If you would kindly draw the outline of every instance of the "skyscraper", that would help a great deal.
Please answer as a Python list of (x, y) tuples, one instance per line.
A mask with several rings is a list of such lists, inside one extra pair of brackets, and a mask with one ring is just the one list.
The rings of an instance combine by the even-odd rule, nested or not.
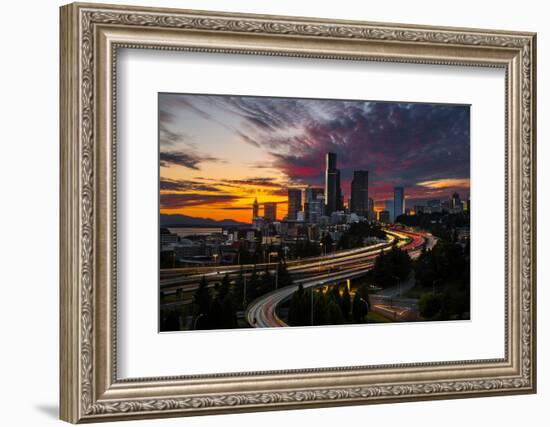
[(396, 221), (394, 220), (401, 215), (405, 214), (405, 201), (404, 188), (402, 187), (395, 187), (394, 190), (393, 216), (392, 221)]
[(266, 221), (276, 221), (276, 211), (277, 203), (273, 202), (268, 202), (264, 203), (264, 217)]
[(325, 183), (325, 215), (329, 215), (333, 212), (342, 209), (342, 197), (340, 185), (340, 172), (336, 167), (336, 153), (327, 153), (326, 156)]
[(319, 218), (324, 214), (324, 188), (310, 187), (305, 188), (303, 192), (303, 197), (302, 201), (305, 218), (308, 221), (313, 223), (318, 222)]
[(294, 189), (288, 188), (288, 211), (287, 218), (290, 220), (296, 220), (298, 212), (302, 210), (302, 205), (301, 201), (302, 195), (302, 191), (299, 189)]
[(359, 170), (354, 172), (353, 177), (351, 184), (351, 191), (350, 212), (364, 217), (368, 216), (369, 209), (368, 186), (368, 171)]
[(379, 221), (383, 223), (388, 223), (392, 222), (390, 218), (390, 213), (388, 210), (384, 210), (379, 212)]
[(372, 221), (376, 219), (374, 207), (374, 202), (372, 198), (369, 198), (368, 201), (368, 220), (371, 221)]
[(394, 213), (394, 201), (392, 200), (386, 200), (385, 203), (385, 211), (387, 211), (388, 215), (388, 221), (385, 222), (391, 222), (393, 223), (395, 218)]
[(253, 207), (252, 220), (259, 217), (259, 205), (257, 199), (256, 197), (253, 203)]
[(455, 193), (452, 194), (451, 205), (452, 209), (456, 211), (462, 210), (462, 205), (459, 194), (455, 192)]

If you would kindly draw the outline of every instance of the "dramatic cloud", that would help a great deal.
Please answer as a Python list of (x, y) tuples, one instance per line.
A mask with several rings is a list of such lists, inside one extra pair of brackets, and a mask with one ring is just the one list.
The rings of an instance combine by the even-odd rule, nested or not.
[(218, 192), (219, 190), (217, 187), (200, 182), (196, 181), (184, 180), (174, 180), (166, 178), (160, 179), (160, 191), (182, 191), (180, 192), (188, 191), (213, 192)]
[(196, 153), (190, 152), (185, 153), (181, 152), (166, 152), (160, 151), (160, 165), (164, 167), (168, 167), (172, 165), (180, 166), (195, 170), (199, 170), (199, 164), (203, 162), (216, 162), (220, 160), (215, 157), (204, 155), (200, 155)]
[(199, 206), (207, 204), (220, 204), (232, 202), (238, 199), (238, 196), (230, 195), (202, 194), (183, 194), (175, 193), (173, 194), (161, 194), (160, 199), (160, 205), (161, 209), (174, 209), (185, 208), (195, 206)]
[(235, 133), (244, 141), (267, 152), (271, 160), (270, 164), (264, 166), (281, 170), (291, 181), (322, 185), (324, 162), (326, 152), (335, 152), (338, 157), (338, 166), (341, 171), (344, 193), (349, 194), (349, 184), (354, 170), (361, 169), (369, 170), (372, 177), (396, 185), (411, 187), (421, 182), (455, 179), (469, 179), (469, 106), (457, 105), (297, 99), (230, 96), (198, 96), (186, 98), (186, 103), (206, 115), (205, 110), (216, 108), (241, 119), (241, 126)]
[[(404, 186), (408, 206), (427, 199), (448, 197), (456, 190), (464, 200), (470, 197), (470, 106), (463, 105), (318, 99), (301, 99), (266, 97), (164, 94), (159, 98), (160, 120), (161, 166), (179, 165), (178, 177), (185, 178), (186, 184), (165, 183), (164, 191), (197, 192), (214, 192), (210, 187), (223, 190), (223, 194), (238, 194), (239, 199), (223, 207), (241, 210), (250, 197), (262, 196), (261, 201), (285, 201), (287, 188), (296, 185), (324, 186), (325, 157), (328, 152), (336, 153), (344, 198), (349, 199), (351, 182), (355, 170), (369, 170), (369, 196), (378, 201), (392, 199), (394, 186)], [(213, 175), (200, 164), (205, 162), (224, 162), (226, 176), (220, 178), (221, 168)], [(186, 170), (200, 170), (201, 179), (196, 179)]]
[(183, 134), (173, 131), (161, 125), (159, 139), (160, 137), (160, 143), (161, 147), (165, 147), (168, 145), (173, 145), (179, 143), (187, 143), (187, 137)]
[(430, 181), (422, 182), (418, 183), (419, 186), (427, 187), (429, 188), (438, 189), (458, 187), (469, 188), (470, 186), (470, 179), (441, 179), (439, 180)]
[(221, 181), (219, 183), (242, 185), (247, 185), (265, 187), (270, 187), (281, 188), (282, 184), (276, 181), (272, 178), (262, 177), (252, 177), (254, 178), (238, 179), (229, 179)]

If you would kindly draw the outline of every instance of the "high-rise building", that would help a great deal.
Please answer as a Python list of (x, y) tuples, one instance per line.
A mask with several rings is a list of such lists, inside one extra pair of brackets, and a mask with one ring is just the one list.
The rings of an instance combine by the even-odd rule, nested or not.
[(294, 189), (288, 188), (288, 211), (287, 218), (290, 220), (297, 220), (297, 213), (302, 210), (302, 205), (301, 201), (302, 197), (302, 193), (301, 189)]
[(276, 213), (277, 203), (275, 202), (268, 202), (264, 203), (264, 217), (266, 221), (276, 221)]
[(324, 189), (319, 187), (313, 187), (309, 186), (303, 190), (302, 204), (304, 206), (309, 202), (312, 200), (316, 200), (320, 197), (324, 197)]
[(368, 171), (358, 170), (353, 172), (353, 179), (351, 183), (351, 191), (350, 212), (364, 217), (368, 216), (369, 209), (368, 186)]
[(392, 221), (393, 222), (401, 215), (405, 214), (405, 203), (404, 188), (402, 187), (395, 187), (394, 190), (394, 196), (393, 209), (394, 209)]
[(369, 198), (368, 201), (368, 217), (367, 217), (369, 221), (372, 221), (376, 219), (375, 214), (374, 206), (374, 202), (372, 198)]
[(394, 201), (392, 200), (386, 200), (385, 205), (385, 209), (388, 213), (389, 220), (385, 222), (391, 222), (393, 223), (395, 218), (394, 213)]
[(259, 217), (259, 204), (257, 200), (257, 198), (255, 198), (252, 209), (253, 211), (252, 216), (252, 220)]
[(459, 194), (455, 192), (455, 193), (452, 194), (451, 205), (452, 209), (455, 211), (461, 211), (462, 209), (462, 205)]
[[(302, 201), (304, 213), (305, 220), (309, 222), (314, 222), (318, 221), (318, 218), (324, 214), (324, 188), (314, 187), (309, 186), (303, 190)], [(314, 215), (316, 219), (312, 219), (312, 215)]]
[(425, 211), (425, 206), (423, 205), (415, 205), (414, 207), (414, 211), (415, 215), (423, 214)]
[(310, 201), (307, 205), (307, 209), (305, 213), (305, 218), (308, 222), (313, 223), (318, 223), (320, 219), (324, 214), (324, 199), (322, 196)]
[(437, 199), (427, 200), (427, 210), (429, 213), (440, 212), (442, 211), (442, 205), (441, 200)]
[(388, 210), (384, 210), (379, 212), (379, 221), (383, 223), (388, 223), (392, 222), (390, 218), (390, 213)]
[(340, 184), (340, 172), (336, 167), (336, 153), (327, 153), (326, 156), (325, 181), (325, 215), (329, 215), (333, 212), (342, 209), (342, 196)]

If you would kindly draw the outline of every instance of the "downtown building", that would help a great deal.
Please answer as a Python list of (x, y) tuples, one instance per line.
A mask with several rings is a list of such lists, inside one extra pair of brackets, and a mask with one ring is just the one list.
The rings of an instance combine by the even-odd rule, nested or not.
[(257, 198), (254, 199), (252, 210), (252, 221), (253, 223), (255, 219), (259, 217), (259, 202), (258, 204)]
[(368, 171), (359, 170), (353, 172), (353, 178), (351, 184), (351, 189), (350, 212), (368, 218), (369, 214), (368, 180)]
[(287, 219), (292, 220), (296, 220), (298, 216), (298, 212), (302, 211), (302, 189), (296, 189), (288, 188), (288, 208)]
[(393, 213), (392, 222), (393, 222), (400, 216), (405, 214), (405, 196), (403, 187), (394, 187)]
[(318, 223), (320, 219), (325, 213), (325, 204), (324, 191), (322, 188), (312, 187), (308, 187), (303, 190), (303, 207), (304, 211), (303, 220), (312, 223)]
[(340, 183), (340, 171), (336, 168), (337, 161), (337, 157), (335, 153), (330, 153), (326, 153), (325, 182), (325, 215), (330, 216), (333, 212), (342, 210), (343, 206), (342, 199), (342, 195)]
[(265, 221), (273, 222), (276, 221), (277, 213), (277, 203), (275, 202), (265, 202), (264, 205), (264, 217)]

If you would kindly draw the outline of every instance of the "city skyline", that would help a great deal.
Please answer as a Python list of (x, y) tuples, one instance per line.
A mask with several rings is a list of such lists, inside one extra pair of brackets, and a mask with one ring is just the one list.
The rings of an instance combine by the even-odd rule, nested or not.
[(424, 104), (227, 96), (159, 94), (160, 194), (161, 213), (234, 220), (250, 224), (252, 204), (256, 199), (263, 208), (265, 203), (277, 203), (276, 211), (277, 219), (282, 219), (287, 213), (288, 189), (312, 187), (324, 188), (327, 170), (327, 153), (336, 153), (341, 191), (348, 206), (355, 171), (368, 171), (368, 198), (374, 199), (376, 211), (382, 210), (387, 201), (394, 201), (394, 187), (406, 187), (404, 207), (410, 208), (431, 199), (448, 198), (456, 191), (464, 201), (469, 199), (469, 106), (460, 105)]

